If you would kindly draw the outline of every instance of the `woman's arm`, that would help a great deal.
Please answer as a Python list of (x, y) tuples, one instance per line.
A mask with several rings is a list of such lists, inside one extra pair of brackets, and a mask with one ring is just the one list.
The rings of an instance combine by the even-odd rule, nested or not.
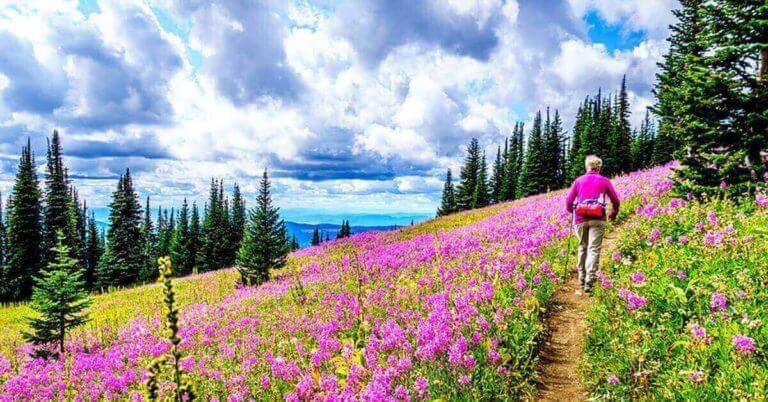
[(574, 202), (578, 194), (578, 180), (574, 181), (566, 198), (566, 208), (567, 212), (572, 213), (573, 211), (574, 206)]

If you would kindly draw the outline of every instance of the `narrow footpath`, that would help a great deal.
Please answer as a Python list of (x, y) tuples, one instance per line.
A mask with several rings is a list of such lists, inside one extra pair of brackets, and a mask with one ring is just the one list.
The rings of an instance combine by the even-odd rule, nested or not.
[[(590, 307), (591, 297), (586, 294), (579, 295), (575, 292), (579, 289), (577, 274), (573, 269), (567, 282), (558, 290), (554, 296), (550, 314), (546, 322), (547, 327), (550, 331), (541, 351), (539, 364), (540, 376), (539, 392), (536, 401), (585, 401), (589, 398), (587, 392), (582, 384), (579, 371), (579, 363), (583, 354), (583, 343), (587, 328), (585, 320)], [(615, 236), (614, 232), (608, 232), (604, 238), (601, 256), (601, 261), (611, 255)], [(575, 257), (571, 255), (571, 261), (575, 261)]]

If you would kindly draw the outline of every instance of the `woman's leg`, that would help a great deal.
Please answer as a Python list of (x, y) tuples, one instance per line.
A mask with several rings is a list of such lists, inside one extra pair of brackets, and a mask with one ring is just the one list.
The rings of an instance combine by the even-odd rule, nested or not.
[(577, 269), (580, 286), (584, 289), (586, 275), (585, 270), (585, 266), (587, 259), (588, 237), (588, 222), (584, 222), (576, 225), (574, 227), (575, 234), (578, 242), (577, 263)]
[(600, 254), (605, 227), (605, 221), (594, 220), (589, 222), (587, 254), (585, 266), (585, 290), (591, 290), (593, 280), (599, 265)]

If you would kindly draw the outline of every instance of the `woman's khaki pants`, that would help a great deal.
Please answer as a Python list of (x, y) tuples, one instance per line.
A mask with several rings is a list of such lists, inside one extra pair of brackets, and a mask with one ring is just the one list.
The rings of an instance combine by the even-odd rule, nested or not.
[(600, 253), (605, 229), (606, 222), (601, 220), (589, 220), (582, 223), (575, 225), (575, 233), (578, 240), (578, 252), (577, 265), (579, 281), (582, 288), (590, 291), (594, 280), (596, 272), (599, 266)]

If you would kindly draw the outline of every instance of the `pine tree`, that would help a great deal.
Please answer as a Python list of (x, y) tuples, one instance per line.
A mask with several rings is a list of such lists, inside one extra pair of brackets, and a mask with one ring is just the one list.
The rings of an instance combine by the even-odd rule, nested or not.
[(116, 286), (124, 286), (135, 282), (139, 279), (139, 275), (145, 267), (145, 252), (144, 239), (141, 232), (142, 209), (133, 186), (130, 170), (126, 170), (126, 173), (119, 178), (118, 185), (110, 204), (110, 224), (107, 234), (107, 248), (100, 261), (98, 271), (99, 283), (101, 287)]
[(286, 228), (284, 222), (279, 215), (279, 208), (272, 205), (268, 175), (265, 169), (261, 182), (255, 208), (250, 211), (242, 245), (237, 256), (238, 268), (243, 284), (258, 284), (265, 281), (269, 278), (269, 270), (281, 268), (285, 263), (288, 250), (286, 239)]
[(313, 233), (312, 239), (311, 240), (311, 244), (312, 246), (316, 246), (320, 244), (321, 240), (319, 231), (318, 227), (315, 227)]
[(479, 168), (480, 162), (480, 147), (477, 138), (472, 138), (467, 148), (467, 154), (464, 165), (461, 169), (460, 176), (460, 182), (456, 191), (456, 202), (459, 211), (472, 209), (473, 205), (473, 201)]
[(325, 240), (326, 242), (330, 241), (330, 231), (326, 231), (325, 234)]
[(580, 106), (577, 112), (574, 127), (571, 136), (571, 146), (568, 155), (568, 159), (566, 167), (565, 181), (569, 183), (581, 175), (584, 169), (583, 162), (586, 155), (582, 142), (582, 138), (585, 130), (589, 111), (588, 100), (585, 100), (584, 104)]
[(483, 153), (478, 169), (474, 192), (472, 200), (472, 208), (481, 208), (489, 205), (489, 197), (488, 182), (486, 178), (487, 171), (487, 167), (485, 153)]
[(8, 211), (8, 234), (7, 261), (4, 277), (4, 300), (23, 300), (31, 296), (33, 280), (41, 268), (42, 255), (41, 194), (36, 173), (35, 161), (31, 149), (30, 140), (27, 145), (23, 148), (13, 189), (13, 197), (9, 200)]
[[(648, 168), (654, 165), (654, 158), (655, 154), (654, 147), (654, 125), (651, 120), (649, 110), (647, 110), (644, 120), (641, 122), (641, 126), (633, 141), (632, 152), (633, 161), (635, 170)], [(666, 157), (671, 157), (672, 150), (670, 150)]]
[(455, 194), (455, 189), (452, 180), (452, 174), (451, 169), (447, 169), (446, 178), (441, 200), (441, 204), (437, 212), (437, 216), (444, 216), (453, 213), (457, 211), (456, 199)]
[(525, 159), (519, 179), (518, 186), (519, 197), (524, 197), (530, 195), (542, 193), (546, 191), (545, 172), (543, 148), (544, 146), (542, 135), (542, 125), (541, 112), (538, 112), (534, 118), (533, 125), (529, 138)]
[(45, 182), (45, 206), (43, 210), (43, 225), (44, 229), (43, 260), (44, 265), (51, 261), (54, 256), (47, 254), (53, 251), (57, 241), (57, 233), (61, 231), (65, 236), (65, 244), (69, 246), (71, 252), (76, 253), (76, 243), (75, 234), (72, 230), (71, 221), (72, 217), (71, 212), (70, 184), (68, 183), (62, 158), (61, 142), (58, 131), (54, 130), (48, 146)]
[(96, 284), (97, 278), (98, 263), (104, 251), (101, 242), (101, 235), (97, 227), (96, 222), (95, 215), (92, 213), (87, 223), (86, 259), (85, 269), (84, 271), (83, 278), (89, 288), (94, 288)]
[(295, 235), (292, 236), (291, 245), (291, 250), (294, 251), (301, 249), (297, 239)]
[[(88, 318), (84, 311), (91, 303), (86, 287), (86, 283), (82, 278), (83, 273), (76, 260), (70, 256), (71, 250), (64, 244), (65, 236), (60, 230), (56, 244), (53, 250), (55, 256), (40, 276), (36, 276), (31, 306), (40, 316), (29, 320), (29, 325), (33, 332), (23, 334), (26, 339), (36, 345), (50, 345), (55, 344), (58, 348), (58, 353), (63, 355), (65, 335), (71, 329), (87, 322)], [(43, 356), (47, 355), (46, 351), (40, 351)]]
[(547, 114), (543, 139), (543, 147), (542, 156), (544, 177), (542, 179), (546, 188), (553, 190), (563, 187), (563, 180), (561, 168), (562, 162), (562, 150), (563, 136), (562, 123), (559, 115), (559, 111), (555, 111), (554, 119), (550, 120), (549, 108)]
[(504, 167), (502, 157), (501, 147), (500, 144), (497, 148), (497, 155), (493, 166), (493, 170), (490, 182), (491, 192), (490, 199), (490, 203), (498, 203), (503, 201), (502, 196), (502, 190), (504, 179)]

